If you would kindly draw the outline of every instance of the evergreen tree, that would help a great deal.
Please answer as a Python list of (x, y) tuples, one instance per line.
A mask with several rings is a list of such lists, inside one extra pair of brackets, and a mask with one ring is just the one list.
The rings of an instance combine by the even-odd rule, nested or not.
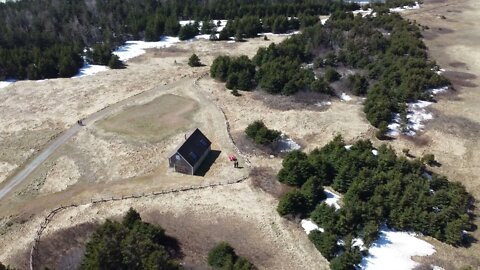
[(202, 66), (202, 65), (199, 58), (196, 54), (192, 54), (190, 58), (189, 57), (188, 65), (191, 67), (197, 67)]
[(302, 215), (304, 214), (307, 207), (308, 202), (306, 197), (299, 191), (298, 190), (294, 190), (282, 196), (277, 208), (278, 213), (282, 216), (289, 215), (295, 216), (298, 215)]
[(309, 239), (313, 242), (315, 246), (327, 260), (330, 260), (334, 258), (339, 249), (339, 247), (337, 243), (337, 239), (335, 235), (327, 231), (323, 232), (323, 233), (318, 230), (313, 230), (315, 231), (311, 231), (309, 235)]

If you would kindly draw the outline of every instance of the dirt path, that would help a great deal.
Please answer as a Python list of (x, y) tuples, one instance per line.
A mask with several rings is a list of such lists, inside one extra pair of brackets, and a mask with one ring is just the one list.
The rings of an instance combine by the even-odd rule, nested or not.
[[(27, 163), (9, 180), (4, 181), (4, 185), (0, 190), (0, 200), (4, 198), (9, 192), (22, 182), (37, 168), (61, 146), (65, 144), (72, 137), (79, 132), (82, 126), (76, 123), (51, 142), (36, 156)], [(141, 99), (150, 98), (157, 95), (162, 92), (162, 91), (175, 86), (185, 81), (185, 79), (181, 79), (171, 84), (160, 86), (130, 97), (105, 108), (93, 114), (82, 120), (84, 125), (88, 126), (131, 103)]]

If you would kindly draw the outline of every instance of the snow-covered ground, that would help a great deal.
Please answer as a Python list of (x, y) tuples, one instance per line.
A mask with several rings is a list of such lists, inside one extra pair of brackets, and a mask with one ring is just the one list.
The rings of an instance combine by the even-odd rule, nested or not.
[(281, 152), (289, 152), (294, 150), (298, 150), (302, 147), (290, 138), (284, 134), (281, 134), (280, 138), (277, 143), (277, 149)]
[(374, 18), (376, 15), (376, 13), (372, 11), (374, 10), (370, 8), (369, 8), (366, 10), (361, 9), (357, 10), (351, 12), (356, 16), (357, 14), (361, 14), (362, 17), (364, 17), (368, 15), (372, 15)]
[(402, 12), (406, 10), (411, 10), (420, 9), (421, 7), (419, 3), (417, 2), (416, 1), (414, 6), (406, 6), (394, 8), (390, 8), (390, 12)]
[(358, 269), (379, 270), (387, 269), (392, 270), (400, 270), (413, 269), (419, 264), (411, 259), (412, 256), (427, 256), (432, 254), (436, 251), (433, 246), (425, 241), (422, 240), (415, 237), (415, 234), (394, 231), (387, 228), (382, 228), (380, 232), (379, 237), (369, 249), (369, 255), (363, 258)]
[(100, 65), (93, 65), (85, 63), (83, 67), (80, 69), (78, 74), (73, 77), (74, 78), (80, 78), (82, 77), (96, 74), (96, 73), (108, 70), (108, 67)]
[[(222, 31), (225, 26), (226, 26), (227, 22), (227, 20), (213, 20), (213, 22), (218, 32)], [(194, 24), (195, 21), (193, 20), (180, 20), (179, 23), (182, 27), (183, 26), (190, 24)], [(200, 29), (203, 23), (202, 21), (199, 21), (199, 29)], [(220, 25), (218, 25), (218, 22), (220, 22)]]
[(328, 106), (332, 104), (330, 101), (320, 101), (322, 102), (317, 102), (315, 105), (319, 107), (326, 106)]
[[(433, 246), (425, 241), (418, 238), (413, 233), (401, 232), (396, 231), (383, 227), (379, 233), (379, 237), (371, 246), (368, 250), (368, 255), (362, 258), (361, 262), (357, 267), (357, 269), (366, 270), (382, 270), (386, 269), (393, 270), (406, 270), (413, 269), (420, 264), (412, 260), (412, 256), (426, 256), (431, 255), (436, 252)], [(301, 226), (307, 234), (314, 230), (318, 230), (322, 233), (325, 230), (309, 219), (303, 219), (301, 222)], [(357, 246), (362, 250), (366, 250), (363, 240), (360, 238), (355, 238), (353, 241), (353, 246)], [(433, 269), (440, 270), (443, 268), (432, 265)], [(345, 244), (341, 240), (337, 243), (341, 245)]]
[(14, 83), (16, 81), (14, 80), (9, 80), (5, 81), (0, 81), (0, 88), (3, 88), (8, 86)]
[(311, 231), (316, 230), (320, 230), (318, 231), (324, 232), (324, 229), (319, 227), (319, 226), (309, 219), (302, 219), (301, 221), (301, 225), (302, 227), (308, 235)]
[(340, 209), (340, 205), (338, 203), (339, 199), (340, 201), (340, 196), (339, 196), (332, 192), (327, 190), (324, 190), (324, 192), (327, 197), (325, 200), (325, 203), (330, 206), (334, 206), (336, 209)]
[(116, 51), (112, 52), (119, 57), (121, 61), (126, 61), (133, 58), (144, 54), (146, 49), (155, 48), (165, 48), (170, 47), (174, 44), (180, 41), (178, 37), (173, 37), (165, 36), (161, 37), (160, 41), (153, 42), (137, 41), (127, 41), (124, 46), (119, 47)]
[(435, 88), (427, 90), (429, 92), (434, 95), (435, 95), (446, 92), (450, 89), (449, 88), (448, 86), (444, 86), (444, 87)]
[(330, 16), (330, 15), (326, 16), (320, 16), (320, 20), (322, 25), (323, 25), (329, 20)]
[(346, 101), (351, 101), (352, 99), (353, 98), (345, 93), (342, 93), (340, 97), (341, 100)]
[(415, 136), (419, 131), (423, 131), (425, 121), (433, 119), (433, 114), (425, 109), (429, 106), (434, 103), (426, 101), (418, 101), (416, 102), (407, 104), (407, 122), (404, 130), (402, 130), (401, 123), (401, 119), (399, 114), (395, 114), (393, 122), (388, 125), (389, 131), (387, 135), (393, 136), (397, 136), (401, 133), (410, 136)]

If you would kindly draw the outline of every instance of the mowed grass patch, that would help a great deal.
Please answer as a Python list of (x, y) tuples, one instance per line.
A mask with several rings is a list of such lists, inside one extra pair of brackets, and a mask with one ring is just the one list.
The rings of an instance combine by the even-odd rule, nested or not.
[(193, 127), (193, 115), (199, 108), (198, 103), (192, 99), (171, 94), (166, 94), (146, 104), (130, 107), (119, 113), (99, 122), (99, 127), (108, 132), (116, 133), (134, 139), (138, 139), (147, 140), (151, 142), (157, 142), (162, 140), (181, 131), (187, 130)]

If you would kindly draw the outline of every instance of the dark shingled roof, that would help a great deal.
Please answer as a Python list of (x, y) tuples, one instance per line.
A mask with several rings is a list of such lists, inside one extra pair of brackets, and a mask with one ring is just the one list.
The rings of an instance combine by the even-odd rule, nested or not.
[(197, 128), (187, 139), (174, 153), (178, 153), (193, 167), (199, 160), (211, 144), (207, 137)]

